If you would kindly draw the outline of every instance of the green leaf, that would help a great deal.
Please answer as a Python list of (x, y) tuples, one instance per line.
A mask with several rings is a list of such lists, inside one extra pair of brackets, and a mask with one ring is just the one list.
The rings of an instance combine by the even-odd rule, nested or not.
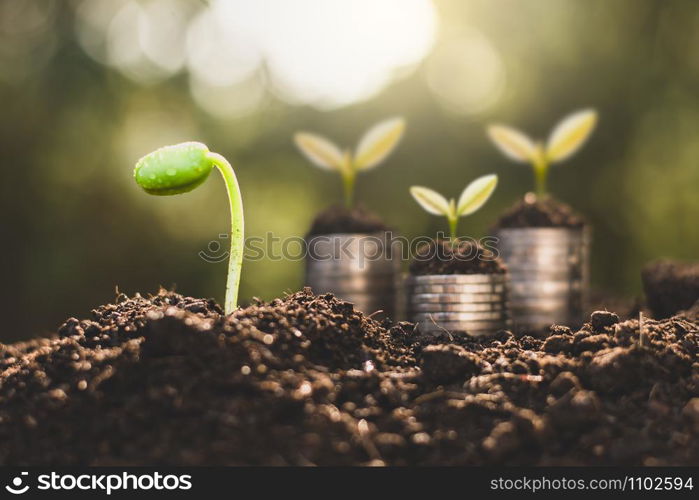
[(470, 183), (464, 190), (461, 195), (458, 202), (456, 212), (458, 216), (464, 216), (472, 214), (482, 207), (492, 194), (497, 186), (498, 179), (497, 175), (491, 174), (479, 178)]
[(559, 162), (568, 158), (578, 151), (589, 137), (595, 126), (597, 121), (597, 114), (595, 110), (589, 109), (572, 113), (558, 123), (552, 132), (548, 140), (546, 148), (546, 157), (551, 162)]
[(435, 215), (440, 215), (449, 216), (450, 212), (450, 208), (449, 201), (443, 196), (434, 190), (420, 186), (414, 186), (410, 188), (410, 193), (420, 206), (429, 213)]
[(488, 127), (487, 132), (490, 138), (505, 156), (517, 162), (530, 162), (534, 160), (537, 154), (537, 146), (530, 138), (523, 133), (511, 127), (500, 125), (493, 125)]
[(363, 136), (358, 145), (355, 155), (354, 165), (357, 170), (364, 170), (372, 168), (376, 166), (384, 160), (393, 150), (401, 139), (406, 125), (403, 118), (398, 117), (383, 121), (374, 126), (367, 132)]
[(134, 169), (134, 178), (138, 185), (151, 195), (171, 195), (189, 192), (204, 182), (208, 177), (213, 168), (213, 164), (209, 157), (209, 151), (206, 145), (196, 142), (186, 142), (180, 144), (162, 147), (139, 159)]
[(327, 139), (319, 135), (305, 132), (299, 132), (294, 135), (294, 140), (297, 146), (304, 155), (314, 164), (326, 170), (341, 170), (343, 163), (343, 154), (337, 146)]

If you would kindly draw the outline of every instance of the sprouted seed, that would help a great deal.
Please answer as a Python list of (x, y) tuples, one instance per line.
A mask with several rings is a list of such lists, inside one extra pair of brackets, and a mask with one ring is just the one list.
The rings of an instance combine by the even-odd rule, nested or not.
[(357, 174), (375, 167), (385, 160), (394, 149), (402, 137), (405, 127), (405, 120), (399, 117), (385, 120), (377, 124), (367, 131), (360, 140), (354, 154), (349, 150), (342, 151), (331, 141), (317, 134), (306, 132), (299, 132), (294, 135), (294, 140), (297, 146), (307, 159), (320, 168), (338, 172), (341, 176), (343, 182), (345, 206), (349, 207), (353, 206), (355, 183)]
[(597, 122), (597, 112), (592, 108), (572, 113), (560, 121), (553, 129), (545, 145), (542, 141), (536, 142), (520, 131), (511, 127), (502, 125), (492, 125), (487, 128), (488, 134), (491, 139), (505, 156), (517, 162), (528, 163), (533, 167), (537, 195), (542, 196), (547, 195), (547, 179), (550, 165), (561, 162), (567, 159), (580, 149), (592, 132)]
[(420, 186), (414, 186), (410, 188), (411, 195), (424, 210), (431, 214), (445, 216), (448, 222), (451, 241), (456, 243), (458, 218), (473, 214), (485, 204), (497, 186), (498, 179), (497, 175), (491, 174), (478, 178), (470, 183), (462, 192), (457, 202), (454, 198), (448, 200), (441, 194), (431, 189)]
[(244, 246), (244, 224), (242, 198), (235, 173), (231, 165), (223, 156), (209, 151), (206, 145), (196, 142), (187, 142), (175, 145), (163, 147), (141, 158), (136, 164), (134, 171), (135, 181), (148, 193), (154, 195), (174, 195), (188, 192), (203, 184), (215, 166), (220, 172), (226, 186), (230, 209), (231, 221), (231, 241), (224, 310), (227, 315), (236, 309)]

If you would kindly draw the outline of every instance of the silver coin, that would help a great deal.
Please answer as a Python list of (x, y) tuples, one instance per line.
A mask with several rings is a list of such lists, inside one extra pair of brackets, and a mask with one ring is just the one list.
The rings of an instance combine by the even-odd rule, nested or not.
[(559, 325), (566, 326), (580, 324), (578, 320), (573, 318), (537, 318), (533, 319), (525, 319), (514, 321), (513, 328), (517, 333), (538, 332), (548, 332), (553, 325)]
[(550, 294), (544, 293), (523, 295), (515, 294), (511, 295), (513, 300), (520, 304), (529, 304), (552, 303), (552, 302), (569, 304), (567, 306), (574, 306), (578, 304), (582, 304), (584, 297), (581, 292), (568, 292), (570, 293)]
[(312, 279), (316, 281), (323, 281), (342, 282), (346, 281), (353, 282), (367, 281), (374, 282), (388, 282), (397, 283), (398, 281), (397, 277), (392, 274), (376, 274), (361, 272), (342, 274), (321, 273), (314, 270), (314, 271), (306, 273), (307, 279)]
[(308, 239), (306, 243), (309, 255), (313, 258), (325, 258), (329, 256), (345, 259), (346, 258), (353, 259), (365, 256), (375, 258), (386, 253), (390, 246), (392, 253), (396, 253), (399, 249), (398, 242), (390, 242), (383, 233), (377, 233), (375, 234), (344, 234), (322, 235), (314, 236)]
[(530, 252), (539, 251), (546, 252), (577, 251), (586, 243), (581, 239), (547, 239), (525, 238), (501, 238), (496, 245), (499, 251), (507, 254), (515, 252)]
[(514, 259), (502, 258), (507, 266), (510, 274), (525, 273), (540, 273), (544, 272), (553, 273), (575, 273), (577, 269), (581, 269), (581, 259), (567, 259), (563, 261), (548, 261), (544, 259), (538, 260), (531, 260), (527, 261)]
[(510, 268), (510, 275), (513, 282), (521, 282), (560, 281), (567, 281), (580, 279), (579, 273), (568, 271), (543, 270), (533, 271), (522, 270), (514, 267)]
[(308, 276), (306, 282), (310, 284), (314, 284), (320, 287), (331, 287), (351, 289), (358, 289), (383, 288), (396, 288), (396, 284), (393, 280), (380, 278), (376, 279), (369, 277), (326, 277)]
[(511, 325), (504, 321), (488, 322), (490, 323), (482, 322), (477, 323), (458, 321), (432, 321), (429, 320), (421, 322), (415, 321), (413, 322), (421, 329), (427, 328), (432, 329), (442, 329), (464, 331), (495, 331), (503, 329), (507, 329), (511, 327)]
[(373, 259), (363, 257), (361, 258), (328, 258), (318, 259), (310, 258), (306, 259), (307, 265), (325, 269), (330, 268), (339, 268), (341, 269), (363, 267), (367, 268), (376, 267), (384, 267), (390, 269), (398, 266), (399, 262), (385, 258)]
[(455, 336), (461, 336), (466, 335), (478, 338), (492, 336), (502, 329), (476, 330), (466, 331), (462, 328), (458, 327), (426, 327), (421, 325), (416, 329), (423, 335), (428, 335), (426, 336), (437, 335), (446, 332)]
[(579, 242), (566, 241), (559, 244), (544, 244), (537, 242), (518, 242), (515, 244), (509, 240), (501, 240), (498, 248), (500, 254), (513, 255), (520, 255), (525, 256), (537, 254), (545, 254), (553, 256), (581, 252), (582, 248)]
[(513, 295), (511, 297), (513, 304), (521, 305), (523, 306), (532, 305), (537, 306), (542, 304), (561, 305), (569, 306), (572, 303), (571, 298), (581, 298), (581, 296), (577, 294), (569, 294), (547, 295), (543, 294), (537, 295)]
[(360, 280), (340, 280), (326, 279), (320, 280), (312, 279), (310, 280), (306, 280), (307, 286), (314, 287), (321, 289), (329, 289), (360, 292), (365, 293), (387, 290), (395, 290), (396, 286), (392, 282), (388, 281)]
[(563, 312), (559, 314), (543, 313), (533, 313), (513, 316), (513, 321), (517, 324), (527, 323), (532, 324), (539, 324), (543, 323), (551, 325), (552, 324), (567, 325), (578, 320), (577, 316)]
[(366, 287), (345, 287), (341, 288), (337, 287), (326, 287), (309, 284), (308, 287), (317, 295), (329, 293), (340, 296), (360, 295), (379, 296), (392, 296), (397, 293), (395, 289), (387, 287), (385, 288), (374, 287), (376, 288)]
[(505, 311), (509, 308), (506, 302), (495, 302), (493, 303), (433, 303), (411, 304), (408, 310), (412, 313), (416, 313), (425, 312), (429, 313), (438, 312), (473, 312), (496, 311)]
[(563, 245), (548, 245), (529, 244), (525, 245), (503, 245), (499, 248), (501, 257), (504, 254), (513, 257), (521, 256), (522, 257), (528, 257), (538, 255), (545, 255), (553, 257), (561, 256), (565, 256), (570, 254), (581, 253), (582, 248), (578, 245), (571, 245), (567, 244)]
[(500, 330), (505, 330), (512, 327), (505, 322), (493, 322), (489, 324), (484, 323), (475, 325), (473, 323), (465, 322), (452, 322), (448, 321), (436, 322), (425, 321), (425, 322), (416, 323), (417, 327), (420, 331), (428, 331), (437, 332), (446, 330), (452, 332), (466, 332), (475, 335), (494, 333)]
[(455, 294), (492, 293), (502, 293), (506, 291), (506, 284), (450, 284), (427, 284), (425, 285), (410, 285), (406, 286), (409, 293), (418, 294), (425, 294), (446, 293)]
[(371, 314), (377, 311), (383, 311), (389, 314), (392, 314), (394, 310), (394, 304), (387, 302), (361, 301), (350, 300), (346, 300), (346, 302), (353, 304), (354, 308), (359, 311), (363, 312), (367, 314)]
[(543, 295), (566, 294), (572, 292), (579, 292), (582, 288), (582, 281), (542, 281), (538, 282), (524, 281), (514, 281), (510, 283), (509, 288), (510, 293), (515, 294), (530, 294), (539, 296)]
[(420, 325), (416, 328), (422, 333), (436, 334), (446, 332), (444, 331), (454, 334), (467, 334), (474, 337), (482, 337), (491, 336), (502, 330), (510, 330), (510, 327), (497, 327), (485, 329), (469, 329), (460, 324), (450, 324), (445, 326), (437, 325)]
[(306, 274), (306, 281), (313, 281), (319, 283), (381, 283), (392, 284), (396, 287), (399, 283), (398, 281), (394, 276), (388, 275), (376, 275), (360, 273), (342, 275), (322, 274), (313, 272)]
[(444, 312), (422, 313), (413, 313), (411, 316), (414, 322), (423, 321), (433, 321), (437, 322), (446, 321), (483, 322), (499, 321), (508, 319), (509, 315), (506, 311), (496, 311), (494, 312)]
[(410, 276), (407, 281), (408, 284), (415, 285), (440, 284), (440, 285), (453, 284), (499, 284), (507, 282), (507, 278), (504, 272), (499, 274), (465, 274), (443, 275), (430, 275)]
[(533, 312), (550, 314), (554, 313), (561, 314), (566, 314), (570, 309), (570, 305), (568, 302), (534, 301), (521, 302), (512, 300), (510, 304), (510, 310), (513, 315), (525, 314), (529, 314)]
[(413, 304), (436, 303), (486, 303), (501, 302), (506, 300), (507, 296), (505, 293), (497, 294), (487, 294), (412, 294), (408, 296), (408, 303)]
[(331, 275), (340, 275), (361, 273), (374, 274), (398, 274), (398, 268), (395, 263), (388, 261), (375, 262), (363, 261), (353, 261), (349, 260), (345, 261), (328, 260), (326, 261), (307, 261), (306, 268), (306, 273), (315, 273)]
[(364, 312), (369, 313), (379, 310), (389, 311), (393, 311), (395, 307), (395, 296), (375, 296), (367, 294), (335, 294), (337, 299), (347, 302), (352, 303), (356, 309)]
[(387, 274), (375, 274), (359, 272), (344, 274), (330, 274), (313, 271), (306, 274), (307, 280), (313, 280), (319, 282), (349, 282), (356, 283), (361, 282), (384, 283), (398, 283), (398, 280), (395, 275)]
[[(361, 300), (365, 298), (370, 298), (375, 300), (379, 300), (385, 298), (391, 298), (396, 296), (395, 291), (391, 290), (383, 290), (385, 291), (373, 292), (360, 292), (342, 291), (334, 294), (334, 295), (345, 297)], [(324, 292), (327, 293), (334, 293), (332, 292)]]
[(340, 276), (341, 275), (320, 275), (316, 273), (306, 275), (306, 281), (319, 284), (337, 286), (342, 286), (346, 285), (355, 287), (364, 285), (371, 286), (390, 286), (395, 288), (399, 285), (398, 281), (391, 276), (381, 275), (368, 275), (360, 274)]
[(392, 296), (396, 295), (396, 290), (388, 288), (382, 289), (370, 289), (362, 288), (358, 289), (346, 288), (341, 289), (337, 288), (323, 288), (316, 286), (309, 286), (314, 294), (319, 295), (330, 293), (335, 295), (344, 297), (349, 296), (359, 296), (363, 295), (379, 297)]
[(582, 240), (588, 238), (584, 229), (552, 228), (504, 228), (496, 231), (495, 236), (501, 240), (515, 240), (520, 241), (524, 240), (539, 241), (550, 241)]
[(540, 256), (540, 257), (528, 259), (521, 259), (513, 257), (503, 257), (503, 261), (508, 267), (508, 271), (512, 268), (532, 270), (549, 270), (566, 271), (573, 267), (580, 266), (581, 258), (567, 257), (559, 259), (552, 259)]
[(543, 268), (564, 270), (569, 268), (569, 267), (578, 265), (581, 261), (581, 257), (568, 255), (557, 257), (552, 257), (540, 254), (535, 256), (529, 256), (525, 258), (517, 256), (503, 256), (503, 261), (510, 267), (524, 268), (525, 269), (531, 268), (538, 269)]
[(526, 273), (546, 275), (547, 274), (565, 274), (574, 272), (574, 268), (578, 267), (577, 263), (565, 262), (554, 263), (538, 262), (523, 262), (509, 261), (505, 260), (506, 264), (511, 275)]

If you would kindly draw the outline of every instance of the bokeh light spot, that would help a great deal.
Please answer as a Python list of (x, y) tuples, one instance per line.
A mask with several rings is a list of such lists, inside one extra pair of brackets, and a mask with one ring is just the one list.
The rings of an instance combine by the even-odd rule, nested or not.
[(497, 102), (504, 90), (506, 82), (506, 72), (500, 56), (491, 43), (477, 30), (469, 30), (463, 35), (445, 41), (438, 46), (430, 57), (427, 67), (427, 79), (429, 87), (445, 110), (457, 114), (474, 115), (485, 111)]

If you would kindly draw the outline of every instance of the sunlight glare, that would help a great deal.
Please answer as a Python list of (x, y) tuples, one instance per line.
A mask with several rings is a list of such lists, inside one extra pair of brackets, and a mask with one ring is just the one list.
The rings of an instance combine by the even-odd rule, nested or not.
[(243, 40), (255, 47), (262, 53), (269, 70), (273, 91), (288, 102), (313, 105), (322, 108), (335, 108), (370, 98), (390, 83), (398, 70), (415, 65), (429, 52), (435, 36), (436, 18), (434, 7), (429, 0), (332, 0), (259, 0), (252, 2), (245, 0), (216, 0), (211, 8), (229, 33), (239, 43)]

